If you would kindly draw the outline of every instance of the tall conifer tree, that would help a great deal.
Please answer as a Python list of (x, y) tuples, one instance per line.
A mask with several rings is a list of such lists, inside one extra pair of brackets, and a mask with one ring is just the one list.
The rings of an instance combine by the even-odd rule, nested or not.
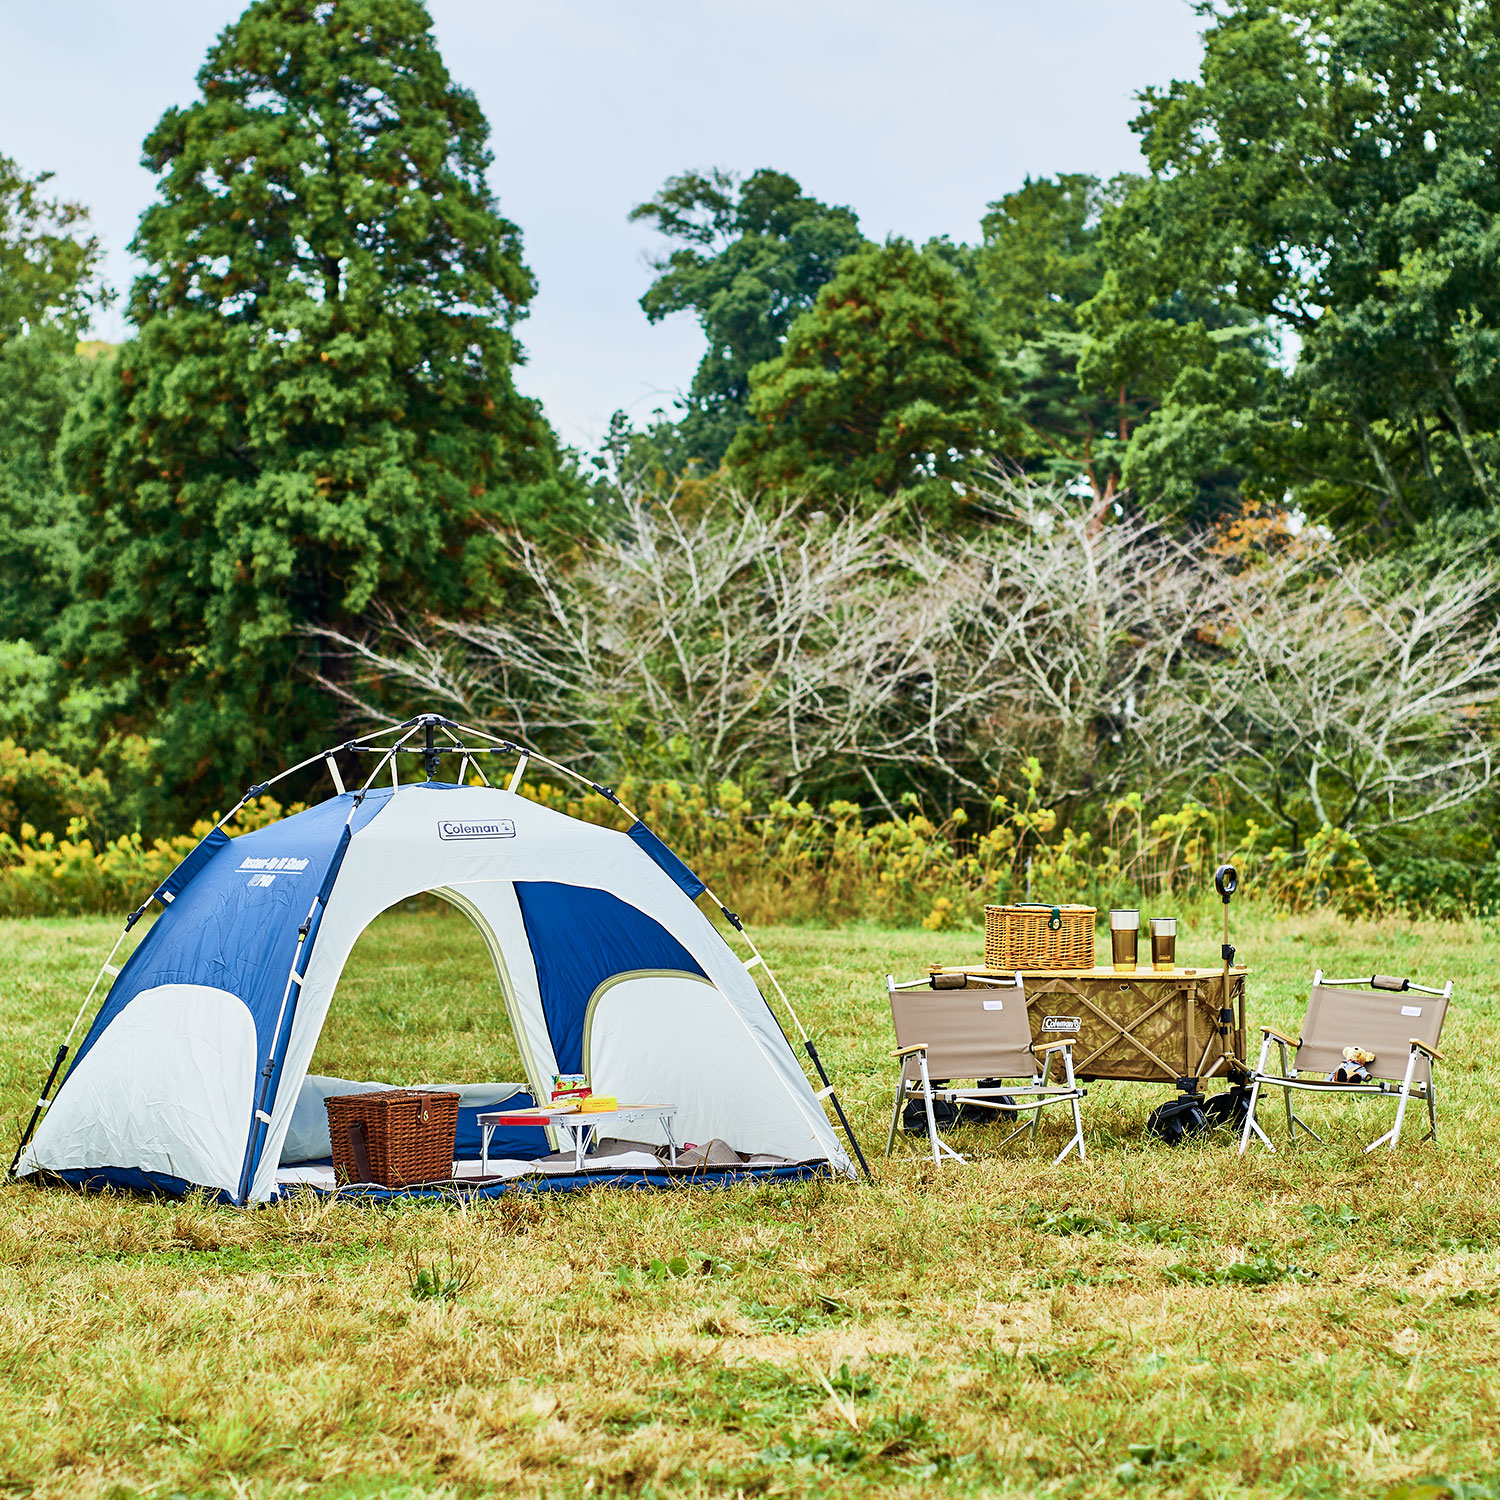
[(218, 38), (198, 76), (201, 98), (167, 112), (145, 142), (145, 161), (160, 177), (157, 201), (143, 215), (133, 249), (147, 262), (129, 304), (139, 333), (98, 381), (64, 449), (86, 522), (77, 602), (62, 628), (67, 657), (114, 702), (112, 732), (135, 729), (160, 739), (163, 773), (204, 801), (227, 796), (268, 762), (279, 762), (328, 729), (329, 705), (310, 682), (318, 648), (307, 628), (350, 622), (379, 602), (462, 611), (486, 592), (489, 521), (545, 527), (568, 502), (554, 439), (535, 403), (516, 394), (511, 372), (521, 356), (512, 329), (535, 291), (516, 227), (500, 215), (486, 182), (488, 126), (472, 94), (451, 82), (420, 0), (257, 0)]

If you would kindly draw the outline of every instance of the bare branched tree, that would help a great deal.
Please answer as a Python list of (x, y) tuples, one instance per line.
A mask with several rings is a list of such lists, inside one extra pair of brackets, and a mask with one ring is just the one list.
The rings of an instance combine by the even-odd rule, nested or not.
[(1298, 552), (1232, 580), (1224, 655), (1213, 674), (1199, 672), (1182, 686), (1217, 726), (1215, 763), (1266, 817), (1290, 830), (1292, 845), (1324, 823), (1362, 835), (1405, 824), (1466, 802), (1490, 784), (1495, 776), (1493, 706), (1500, 698), (1500, 573), (1464, 563), (1427, 576), (1401, 580), (1384, 563), (1350, 562)]
[[(754, 774), (794, 796), (862, 758), (942, 761), (946, 725), (962, 708), (913, 710), (921, 687), (937, 670), (946, 602), (936, 594), (902, 586), (889, 542), (890, 511), (833, 519), (806, 515), (792, 503), (766, 509), (730, 492), (692, 520), (667, 505), (627, 501), (620, 524), (570, 569), (523, 539), (510, 539), (511, 557), (530, 585), (531, 608), (503, 620), (425, 622), (419, 629), (388, 616), (366, 637), (324, 632), (363, 670), (509, 734), (517, 732), (571, 753), (600, 752), (621, 769), (685, 775), (704, 784)], [(370, 695), (328, 684), (359, 712), (371, 714)]]
[(1043, 795), (1065, 809), (1124, 792), (1193, 794), (1217, 771), (1294, 837), (1325, 821), (1359, 832), (1395, 825), (1462, 802), (1492, 780), (1490, 707), (1500, 695), (1500, 641), (1495, 573), (1465, 565), (1426, 581), (1397, 580), (1371, 564), (1344, 564), (1331, 544), (1290, 546), (1270, 563), (1235, 573), (1129, 513), (1108, 523), (1064, 493), (997, 478), (988, 499), (992, 523), (967, 538), (909, 533), (886, 510), (838, 518), (723, 491), (692, 517), (665, 501), (627, 500), (617, 524), (568, 565), (519, 537), (504, 539), (524, 587), (525, 606), (484, 620), (407, 620), (387, 612), (364, 634), (324, 632), (352, 668), (329, 686), (358, 717), (380, 719), (376, 703), (439, 704), (488, 728), (601, 764), (599, 774), (676, 775), (708, 786), (728, 778), (798, 796), (862, 777), (878, 798), (900, 782), (949, 798), (1013, 785), (1020, 761), (1035, 755), (1044, 769)]
[(920, 565), (932, 578), (943, 578), (951, 631), (961, 648), (945, 656), (945, 671), (961, 681), (943, 684), (940, 696), (967, 695), (978, 710), (965, 724), (964, 759), (983, 766), (990, 777), (1006, 778), (1020, 759), (1034, 755), (1043, 763), (1047, 799), (1057, 804), (1132, 789), (1153, 795), (1197, 775), (1207, 730), (1196, 713), (1184, 712), (1175, 677), (1185, 656), (1214, 649), (1205, 643), (1223, 600), (1224, 579), (1201, 564), (1153, 524), (1129, 514), (1101, 529), (1092, 513), (1056, 491), (1001, 481), (988, 496), (997, 524), (965, 542), (927, 543)]

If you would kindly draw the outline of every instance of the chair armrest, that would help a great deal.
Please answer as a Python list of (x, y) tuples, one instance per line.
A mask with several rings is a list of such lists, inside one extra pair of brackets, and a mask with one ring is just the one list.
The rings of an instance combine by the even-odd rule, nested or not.
[(1056, 1041), (1054, 1042), (1046, 1043), (1038, 1047), (1034, 1045), (1032, 1049), (1033, 1055), (1044, 1055), (1059, 1051), (1071, 1050), (1073, 1043), (1069, 1041)]
[(1414, 1037), (1410, 1042), (1410, 1046), (1422, 1053), (1432, 1060), (1440, 1062), (1445, 1061), (1443, 1055), (1434, 1048)]
[(900, 1059), (918, 1053), (928, 1051), (928, 1044), (923, 1043), (912, 1045), (894, 1050), (891, 1054), (893, 1058)]
[(1297, 1048), (1300, 1043), (1271, 1027), (1262, 1025), (1261, 1030), (1263, 1036), (1269, 1037), (1290, 1047)]

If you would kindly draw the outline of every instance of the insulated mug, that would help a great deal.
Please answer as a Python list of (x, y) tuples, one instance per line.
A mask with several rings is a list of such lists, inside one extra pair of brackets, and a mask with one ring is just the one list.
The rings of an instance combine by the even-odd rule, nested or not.
[(1175, 943), (1177, 918), (1151, 918), (1150, 924), (1153, 971), (1172, 971), (1175, 967)]
[(1138, 967), (1138, 942), (1140, 919), (1139, 910), (1111, 910), (1110, 917), (1113, 968), (1117, 972), (1132, 972)]

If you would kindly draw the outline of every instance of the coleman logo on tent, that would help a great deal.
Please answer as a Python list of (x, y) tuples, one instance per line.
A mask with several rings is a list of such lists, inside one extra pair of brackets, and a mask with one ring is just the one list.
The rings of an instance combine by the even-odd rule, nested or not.
[(305, 858), (283, 857), (246, 857), (238, 868), (242, 872), (253, 872), (247, 885), (251, 887), (267, 887), (272, 885), (279, 873), (297, 873), (306, 869), (310, 861)]
[(505, 818), (487, 821), (477, 821), (444, 820), (439, 822), (438, 831), (441, 839), (452, 840), (487, 838), (511, 838), (517, 836), (514, 822)]
[(1043, 1033), (1078, 1033), (1081, 1029), (1081, 1018), (1064, 1016), (1048, 1016), (1043, 1019), (1042, 1028)]

